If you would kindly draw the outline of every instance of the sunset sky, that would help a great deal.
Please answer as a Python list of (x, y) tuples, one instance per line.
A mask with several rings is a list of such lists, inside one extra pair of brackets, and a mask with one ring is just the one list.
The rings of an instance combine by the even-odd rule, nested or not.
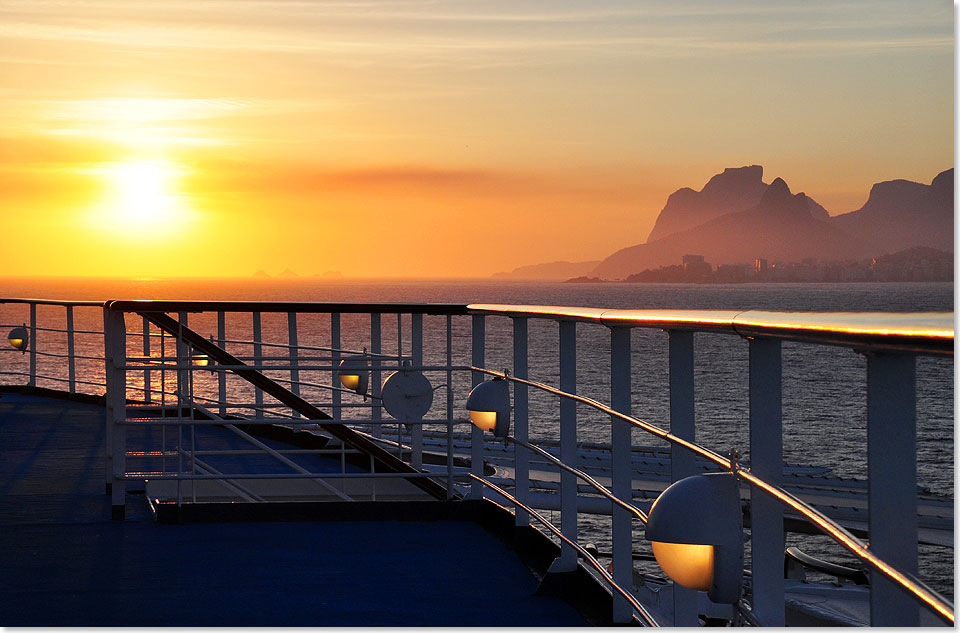
[(0, 10), (0, 185), (2, 276), (249, 276), (260, 268), (273, 275), (289, 267), (304, 277), (335, 269), (351, 276), (480, 276), (546, 261), (601, 259), (615, 250), (644, 241), (669, 193), (685, 185), (698, 189), (723, 167), (762, 164), (767, 183), (779, 175), (836, 214), (857, 209), (875, 181), (903, 178), (925, 182), (954, 164), (954, 6), (948, 2), (624, 2), (508, 1), (466, 2), (225, 0), (177, 2), (1, 0)]

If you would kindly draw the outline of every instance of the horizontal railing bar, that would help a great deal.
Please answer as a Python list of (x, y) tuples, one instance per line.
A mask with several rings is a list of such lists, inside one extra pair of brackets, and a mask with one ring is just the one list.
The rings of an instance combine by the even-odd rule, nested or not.
[(686, 330), (732, 334), (748, 337), (759, 337), (852, 347), (857, 349), (896, 351), (919, 354), (953, 355), (953, 312), (888, 313), (884, 312), (798, 312), (703, 310), (636, 310), (497, 304), (468, 304), (469, 313), (518, 317), (526, 317), (596, 323), (607, 326)]
[(397, 303), (327, 303), (299, 302), (225, 301), (182, 301), (164, 300), (150, 301), (110, 300), (102, 304), (111, 311), (137, 312), (205, 312), (209, 311), (236, 312), (281, 312), (361, 314), (366, 313), (385, 314), (467, 315), (467, 306), (463, 304)]
[(536, 510), (521, 502), (501, 488), (489, 481), (470, 472), (469, 477), (490, 488), (533, 516), (557, 537), (577, 550), (579, 554), (597, 570), (611, 587), (625, 598), (649, 626), (656, 627), (660, 625), (639, 601), (634, 597), (632, 593), (622, 588), (593, 556), (577, 543), (567, 537), (549, 521)]
[[(176, 456), (180, 454), (204, 456), (217, 455), (221, 456), (232, 455), (263, 455), (265, 451), (252, 449), (240, 450), (197, 450), (193, 451), (185, 450), (149, 451), (128, 451), (124, 454), (129, 457), (143, 458), (167, 456)], [(321, 455), (362, 454), (354, 449), (275, 449), (278, 454), (301, 454), (305, 455), (314, 454)]]
[(615, 410), (592, 399), (565, 392), (545, 384), (514, 377), (505, 373), (474, 367), (475, 371), (521, 383), (582, 403), (632, 424), (653, 435), (703, 456), (730, 470), (740, 478), (760, 488), (782, 503), (791, 507), (833, 539), (875, 569), (897, 583), (918, 601), (934, 610), (937, 615), (950, 623), (954, 622), (953, 608), (948, 602), (918, 579), (895, 569), (869, 551), (863, 542), (830, 518), (791, 494), (760, 479), (730, 460), (710, 450), (677, 437), (656, 426)]
[(78, 329), (71, 330), (63, 328), (50, 328), (38, 326), (32, 329), (36, 331), (56, 332), (63, 333), (68, 333), (72, 331), (75, 334), (94, 334), (101, 335), (104, 333), (101, 331), (77, 330)]
[[(47, 380), (61, 382), (70, 382), (70, 378), (63, 378), (38, 374), (35, 376), (39, 380)], [(17, 375), (27, 377), (31, 376), (30, 372), (8, 371), (0, 371), (0, 375)], [(106, 383), (99, 383), (75, 379), (76, 384), (81, 384), (100, 387), (104, 387)]]
[[(152, 472), (128, 472), (120, 478), (128, 480), (157, 479), (202, 480), (237, 479), (363, 479), (367, 478), (388, 479), (437, 478), (437, 473), (412, 472), (338, 473), (334, 472), (328, 473), (322, 472), (300, 473), (262, 473), (258, 474), (248, 473), (238, 474), (204, 475)], [(184, 454), (190, 454), (187, 450)]]
[(7, 303), (49, 305), (83, 307), (103, 307), (104, 301), (57, 300), (41, 299), (27, 298), (0, 298), (0, 304)]
[[(405, 422), (401, 422), (394, 419), (351, 419), (331, 420), (296, 418), (285, 418), (281, 419), (267, 418), (251, 418), (231, 419), (227, 421), (219, 420), (204, 420), (170, 417), (130, 417), (116, 423), (128, 426), (221, 426), (225, 424), (245, 425), (250, 424), (264, 424), (277, 423), (290, 424), (292, 419), (294, 425), (298, 427), (309, 426), (335, 426), (339, 424), (388, 425), (402, 424), (411, 425), (434, 424), (446, 423), (447, 419), (427, 419)], [(454, 420), (455, 423), (466, 423), (470, 420)], [(184, 404), (183, 409), (190, 409), (189, 404)], [(170, 408), (176, 408), (175, 404)]]

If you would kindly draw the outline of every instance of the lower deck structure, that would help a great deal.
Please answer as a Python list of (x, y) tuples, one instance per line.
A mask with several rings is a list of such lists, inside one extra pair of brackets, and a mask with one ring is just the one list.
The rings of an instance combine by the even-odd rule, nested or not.
[[(129, 489), (125, 521), (111, 521), (111, 498), (104, 494), (104, 412), (101, 406), (4, 392), (0, 398), (0, 626), (581, 626), (587, 623), (577, 608), (557, 596), (537, 595), (538, 577), (493, 531), (468, 518), (478, 513), (449, 510), (418, 514), (422, 518), (449, 516), (438, 520), (411, 520), (410, 512), (397, 514), (405, 519), (369, 520), (206, 521), (169, 524), (155, 521), (143, 492)], [(448, 508), (457, 502), (425, 502)]]

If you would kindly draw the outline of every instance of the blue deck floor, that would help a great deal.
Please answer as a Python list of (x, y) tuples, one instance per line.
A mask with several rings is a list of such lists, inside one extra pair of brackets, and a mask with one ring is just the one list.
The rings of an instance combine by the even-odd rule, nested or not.
[(5, 393), (0, 400), (0, 626), (582, 626), (586, 623), (570, 605), (557, 598), (533, 595), (538, 583), (512, 552), (479, 525), (461, 521), (411, 522), (387, 521), (154, 524), (142, 494), (128, 494), (126, 521), (110, 521), (110, 502), (103, 489), (103, 409), (98, 406)]

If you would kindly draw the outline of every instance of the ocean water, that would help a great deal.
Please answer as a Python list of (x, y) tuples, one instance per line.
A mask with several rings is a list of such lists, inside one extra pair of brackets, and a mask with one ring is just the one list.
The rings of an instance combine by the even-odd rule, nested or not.
[[(951, 283), (751, 284), (734, 285), (612, 284), (575, 284), (464, 280), (448, 281), (334, 281), (299, 279), (292, 280), (90, 281), (54, 280), (0, 280), (0, 296), (70, 299), (187, 299), (343, 302), (516, 303), (617, 308), (746, 309), (833, 311), (953, 311), (954, 288)], [(864, 357), (848, 349), (796, 343), (783, 343), (783, 423), (784, 459), (789, 462), (828, 467), (836, 475), (866, 479), (866, 365)], [(700, 334), (695, 335), (695, 393), (698, 442), (722, 453), (734, 447), (749, 461), (747, 343), (737, 336)], [(921, 357), (917, 361), (918, 484), (938, 494), (954, 496), (954, 359)], [(668, 429), (667, 336), (660, 331), (635, 329), (632, 334), (632, 404), (634, 415)], [(578, 325), (577, 393), (609, 403), (609, 331), (601, 326)], [(557, 385), (559, 381), (557, 323), (531, 319), (529, 326), (531, 379)], [(953, 596), (953, 549), (921, 547), (921, 576), (944, 594)], [(512, 333), (509, 318), (487, 318), (487, 368), (512, 369)], [(554, 397), (531, 390), (531, 438), (556, 438), (560, 406)], [(445, 318), (426, 316), (424, 323), (425, 362), (439, 365), (445, 363)], [(94, 336), (78, 336), (78, 352), (92, 358), (78, 366), (78, 377), (102, 381), (102, 343)], [(609, 442), (609, 419), (582, 406), (578, 408), (579, 441)], [(324, 315), (299, 315), (299, 344), (321, 346), (329, 345), (329, 319)], [(369, 316), (343, 315), (342, 347), (359, 350), (370, 345)], [(409, 318), (405, 319), (399, 335), (395, 315), (383, 315), (383, 351), (409, 350)], [(470, 365), (470, 322), (463, 317), (454, 319), (454, 363)], [(823, 539), (791, 536), (787, 544), (800, 543), (804, 549), (842, 563), (847, 555)], [(263, 314), (264, 340), (287, 343), (286, 314)], [(252, 332), (249, 313), (227, 316), (228, 339), (249, 340)], [(606, 519), (584, 518), (582, 530), (608, 552)], [(0, 325), (28, 322), (24, 306), (0, 305)], [(207, 335), (216, 334), (215, 314), (189, 314), (189, 325)], [(100, 309), (77, 309), (77, 328), (100, 329)], [(39, 308), (40, 327), (63, 327), (63, 308)], [(461, 412), (471, 376), (466, 372), (455, 375), (456, 411)], [(54, 358), (40, 358), (40, 374), (65, 377), (62, 365)], [(25, 371), (25, 358), (15, 353), (0, 356), (3, 370)], [(65, 350), (64, 336), (42, 332), (42, 349)], [(244, 383), (229, 382), (230, 398), (253, 400)], [(438, 390), (429, 417), (442, 418), (445, 408), (443, 390)], [(214, 394), (215, 378), (200, 379), (196, 392)], [(325, 391), (304, 389), (304, 396), (319, 402), (329, 400)], [(634, 444), (655, 446), (657, 442), (634, 431)], [(329, 384), (329, 373), (300, 378)], [(428, 376), (435, 386), (445, 382), (443, 373)], [(249, 348), (238, 344), (228, 350), (248, 354)], [(4, 382), (17, 382), (17, 377), (3, 376)], [(140, 324), (127, 322), (131, 331)]]

